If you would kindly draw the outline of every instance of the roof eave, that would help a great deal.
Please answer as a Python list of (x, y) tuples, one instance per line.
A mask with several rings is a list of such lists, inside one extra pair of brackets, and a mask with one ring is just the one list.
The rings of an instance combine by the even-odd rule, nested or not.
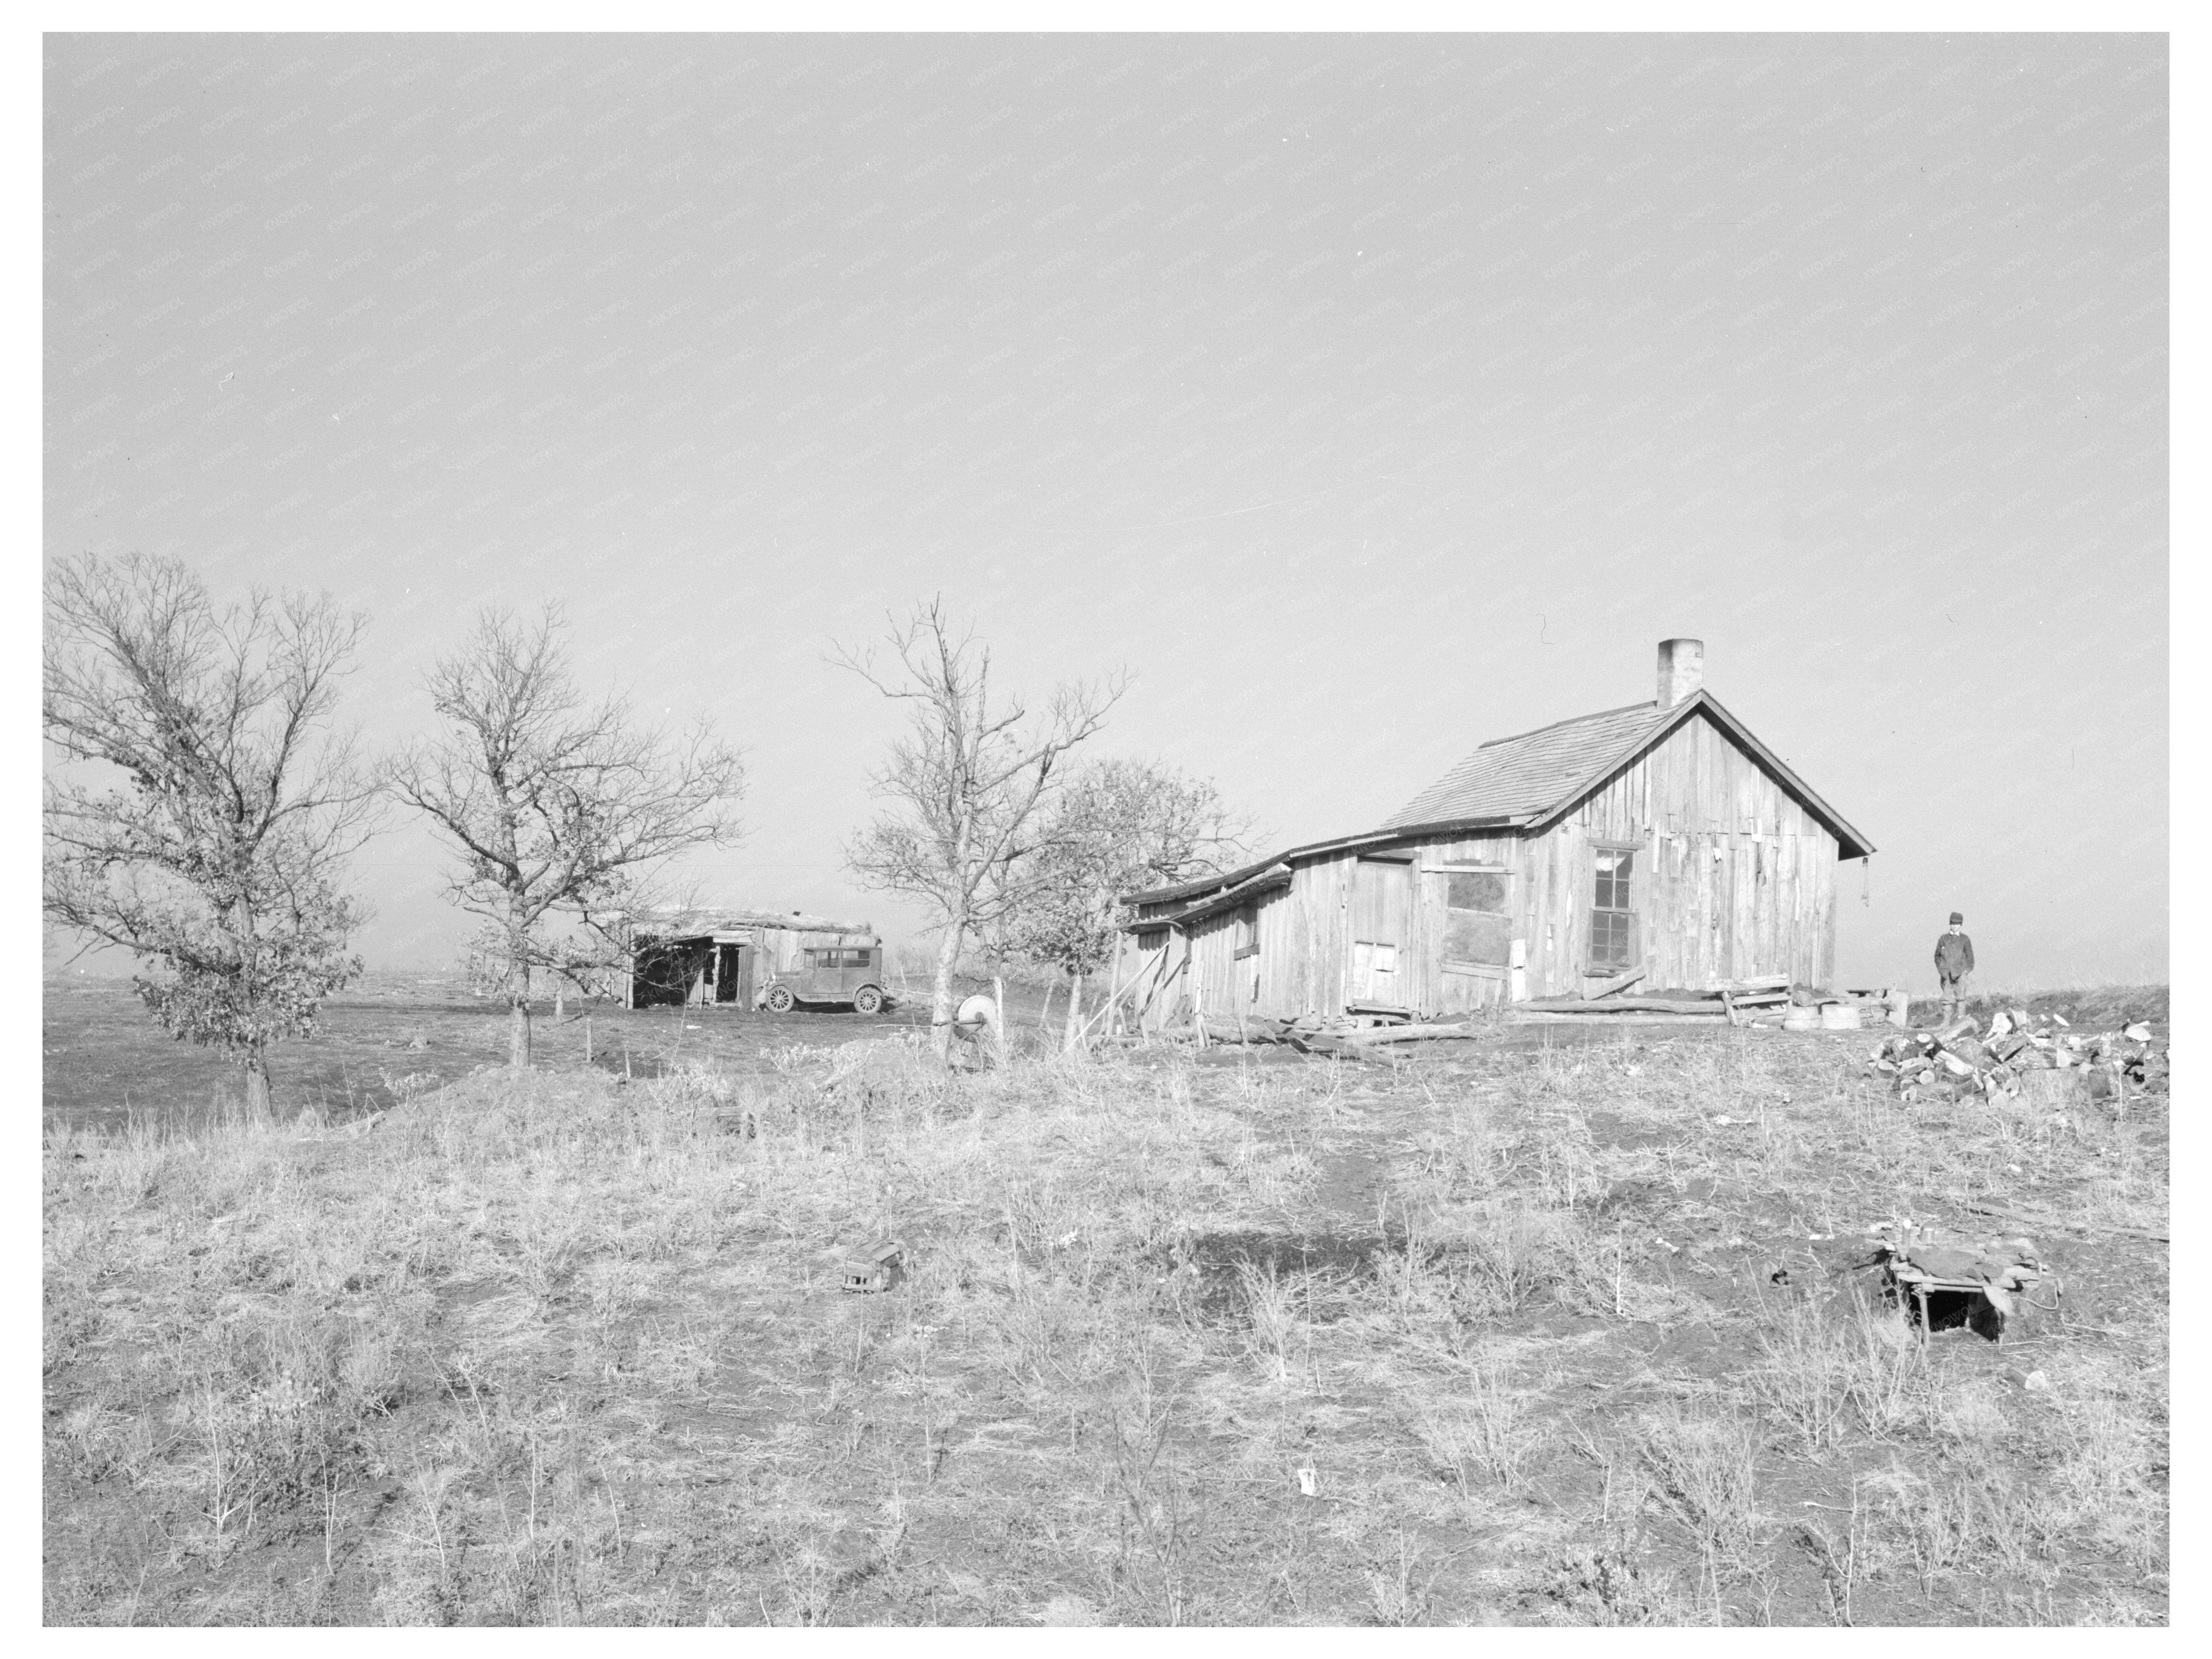
[[(1517, 833), (1530, 823), (1532, 814), (1516, 813), (1454, 817), (1412, 825), (1385, 828), (1302, 845), (1224, 874), (1171, 887), (1121, 896), (1119, 902), (1126, 905), (1159, 904), (1228, 890), (1280, 863), (1440, 834), (1504, 829)], [(1146, 926), (1161, 926), (1168, 918), (1146, 918)]]
[(1259, 875), (1189, 906), (1172, 915), (1154, 916), (1122, 923), (1120, 931), (1126, 933), (1149, 932), (1165, 927), (1183, 927), (1191, 923), (1240, 907), (1263, 894), (1289, 885), (1294, 875), (1289, 865), (1279, 861), (1263, 869)]
[(1272, 855), (1233, 870), (1156, 889), (1120, 895), (1119, 902), (1128, 905), (1165, 903), (1229, 888), (1264, 871), (1280, 859)]
[(1383, 831), (1371, 832), (1375, 839), (1413, 838), (1492, 830), (1504, 830), (1517, 833), (1531, 825), (1535, 815), (1526, 811), (1518, 813), (1489, 814), (1471, 817), (1464, 816), (1388, 827)]

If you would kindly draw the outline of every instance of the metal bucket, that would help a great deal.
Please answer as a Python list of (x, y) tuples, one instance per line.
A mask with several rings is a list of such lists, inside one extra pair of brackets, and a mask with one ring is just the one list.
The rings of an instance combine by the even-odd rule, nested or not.
[(1820, 1008), (1813, 1006), (1790, 1005), (1784, 1015), (1783, 1024), (1785, 1030), (1816, 1030), (1823, 1028)]
[(1830, 1003), (1822, 1006), (1820, 1011), (1820, 1024), (1821, 1029), (1831, 1030), (1855, 1030), (1862, 1028), (1861, 1010), (1855, 1005), (1841, 1003)]

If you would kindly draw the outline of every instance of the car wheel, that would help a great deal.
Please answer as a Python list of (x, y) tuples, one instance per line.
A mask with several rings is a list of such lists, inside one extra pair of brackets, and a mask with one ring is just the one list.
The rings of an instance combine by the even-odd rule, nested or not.
[(855, 994), (854, 1006), (856, 1011), (864, 1015), (875, 1015), (882, 1010), (884, 1001), (883, 993), (874, 986), (862, 987)]
[(778, 1014), (789, 1012), (794, 1006), (794, 999), (791, 991), (784, 986), (775, 986), (769, 991), (766, 1000), (769, 1010)]

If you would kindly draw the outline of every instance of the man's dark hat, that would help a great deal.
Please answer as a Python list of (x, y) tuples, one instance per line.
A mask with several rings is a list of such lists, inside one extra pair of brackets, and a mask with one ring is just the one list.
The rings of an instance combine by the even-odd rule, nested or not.
[(1950, 914), (1948, 921), (1949, 925), (1963, 925), (1963, 916), (1961, 913), (1954, 911)]

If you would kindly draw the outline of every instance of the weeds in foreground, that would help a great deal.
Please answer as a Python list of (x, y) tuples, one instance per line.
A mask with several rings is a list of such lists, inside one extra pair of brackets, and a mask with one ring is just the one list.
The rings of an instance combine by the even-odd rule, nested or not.
[(1310, 1299), (1310, 1273), (1304, 1273), (1285, 1279), (1271, 1260), (1261, 1268), (1246, 1260), (1237, 1262), (1237, 1282), (1250, 1323), (1252, 1349), (1264, 1364), (1272, 1382), (1285, 1387), (1291, 1380), (1293, 1352), (1301, 1329), (1301, 1310)]
[(1752, 1391), (1773, 1419), (1793, 1434), (1802, 1455), (1818, 1459), (1856, 1425), (1874, 1439), (1883, 1440), (1927, 1410), (1926, 1347), (1900, 1314), (1878, 1312), (1861, 1296), (1792, 1299), (1770, 1317), (1759, 1336), (1762, 1358), (1747, 1373)]
[(1366, 1571), (1364, 1575), (1368, 1593), (1368, 1603), (1374, 1622), (1388, 1626), (1410, 1626), (1424, 1622), (1437, 1577), (1433, 1571), (1425, 1582), (1416, 1583), (1419, 1563), (1419, 1550), (1410, 1551), (1403, 1527), (1396, 1528), (1395, 1557)]
[(1462, 1381), (1439, 1389), (1443, 1398), (1421, 1413), (1423, 1441), (1439, 1468), (1448, 1473), (1463, 1498), (1475, 1497), (1475, 1482), (1486, 1479), (1510, 1492), (1525, 1491), (1537, 1438), (1522, 1395), (1514, 1389), (1506, 1365), (1494, 1359), (1472, 1364)]
[[(897, 1054), (794, 1056), (757, 1078), (686, 1073), (651, 1082), (497, 1075), (410, 1101), (356, 1139), (238, 1122), (54, 1137), (46, 1162), (50, 1620), (147, 1622), (1443, 1622), (1489, 1615), (1595, 1623), (1966, 1617), (1982, 1571), (2018, 1578), (1987, 1615), (2155, 1621), (2165, 1553), (2163, 1322), (2131, 1316), (2120, 1340), (2054, 1332), (2033, 1396), (1858, 1298), (1753, 1301), (1778, 1240), (1791, 1253), (1860, 1200), (1840, 1177), (1954, 1182), (1989, 1125), (1966, 1114), (1893, 1166), (1854, 1153), (1846, 1073), (1795, 1074), (1752, 1044), (1730, 1055), (1558, 1055), (1453, 1087), (1325, 1069), (1218, 1075), (1167, 1057), (1073, 1063), (1051, 1056), (953, 1079)], [(1304, 1237), (1318, 1153), (1403, 1133), (1420, 1151), (1389, 1165), (1381, 1236), (1322, 1258), (1257, 1248), (1223, 1280), (1194, 1240)], [(846, 1298), (834, 1288), (831, 1249), (893, 1233), (909, 1241), (913, 1271), (890, 1296)], [(1850, 1508), (1800, 1507), (1807, 1468), (1823, 1484), (1855, 1474)], [(2162, 1164), (2144, 1148), (2131, 1203), (2160, 1204)]]
[(1607, 1536), (1603, 1541), (1554, 1565), (1544, 1595), (1561, 1606), (1573, 1622), (1609, 1626), (1644, 1626), (1686, 1624), (1694, 1613), (1680, 1594), (1670, 1574), (1654, 1568), (1647, 1559), (1641, 1532), (1632, 1530)]
[(1116, 1522), (1113, 1580), (1118, 1597), (1144, 1615), (1171, 1626), (1187, 1623), (1191, 1608), (1193, 1556), (1203, 1519), (1195, 1487), (1171, 1445), (1175, 1425), (1166, 1414), (1150, 1423), (1127, 1420), (1117, 1412), (1109, 1418), (1111, 1495)]
[(1650, 1480), (1650, 1493), (1661, 1509), (1682, 1526), (1693, 1540), (1718, 1622), (1721, 1574), (1724, 1569), (1741, 1572), (1752, 1569), (1760, 1518), (1756, 1508), (1756, 1438), (1741, 1420), (1694, 1413), (1679, 1408), (1644, 1414), (1632, 1431), (1633, 1446)]

